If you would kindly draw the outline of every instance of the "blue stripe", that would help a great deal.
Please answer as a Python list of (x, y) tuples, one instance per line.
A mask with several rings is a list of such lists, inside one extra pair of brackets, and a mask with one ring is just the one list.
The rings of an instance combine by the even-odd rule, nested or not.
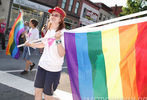
[(85, 99), (83, 100), (92, 99), (93, 97), (93, 85), (92, 81), (93, 83), (92, 78), (92, 68), (88, 54), (88, 44), (87, 37), (87, 33), (76, 33), (75, 35), (76, 47), (77, 53), (78, 67), (79, 83), (79, 87), (80, 95), (82, 100)]

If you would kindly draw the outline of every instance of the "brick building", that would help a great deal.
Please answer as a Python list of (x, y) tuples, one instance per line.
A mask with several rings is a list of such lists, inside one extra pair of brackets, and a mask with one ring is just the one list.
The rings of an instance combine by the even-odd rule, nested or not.
[(115, 5), (115, 6), (110, 8), (113, 10), (113, 14), (118, 17), (119, 17), (119, 15), (122, 11), (122, 6), (120, 6)]
[(79, 22), (81, 11), (82, 4), (83, 0), (58, 0), (58, 6), (64, 9), (67, 14), (67, 16), (65, 20), (66, 25), (68, 29), (71, 29), (75, 28), (79, 26)]

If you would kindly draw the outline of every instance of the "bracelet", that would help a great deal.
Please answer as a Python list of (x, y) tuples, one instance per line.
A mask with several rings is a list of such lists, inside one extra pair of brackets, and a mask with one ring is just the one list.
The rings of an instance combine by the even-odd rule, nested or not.
[(61, 42), (61, 40), (56, 40), (56, 44), (60, 44)]

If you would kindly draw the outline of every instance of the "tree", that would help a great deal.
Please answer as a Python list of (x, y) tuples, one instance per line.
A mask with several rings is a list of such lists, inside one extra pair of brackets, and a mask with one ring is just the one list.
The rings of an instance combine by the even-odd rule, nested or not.
[(122, 13), (121, 11), (120, 16), (128, 15), (134, 13), (136, 13), (142, 11), (147, 10), (147, 0), (127, 0), (127, 7), (123, 7), (122, 9)]

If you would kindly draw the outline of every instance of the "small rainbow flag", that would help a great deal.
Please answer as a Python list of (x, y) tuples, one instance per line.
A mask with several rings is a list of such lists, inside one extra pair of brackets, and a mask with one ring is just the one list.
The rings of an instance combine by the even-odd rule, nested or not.
[(74, 100), (130, 100), (141, 100), (138, 98), (143, 98), (147, 97), (147, 22), (140, 23), (122, 26), (102, 31), (98, 31), (82, 33), (75, 33), (65, 32), (65, 46), (67, 63), (68, 67), (68, 72), (70, 77), (73, 99)]
[(25, 31), (24, 28), (24, 24), (22, 16), (22, 12), (20, 12), (15, 22), (14, 23), (14, 24), (10, 32), (9, 37), (9, 38), (6, 50), (6, 55), (11, 55), (13, 58), (18, 59), (19, 57), (19, 48), (17, 48), (17, 45), (19, 45), (19, 37), (21, 34), (21, 33)]

